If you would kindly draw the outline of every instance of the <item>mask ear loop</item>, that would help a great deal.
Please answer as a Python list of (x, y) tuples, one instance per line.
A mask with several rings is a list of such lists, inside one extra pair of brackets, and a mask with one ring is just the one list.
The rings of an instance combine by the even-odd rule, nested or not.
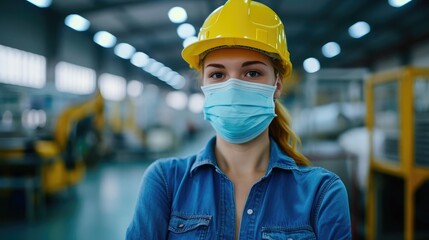
[[(275, 92), (277, 89), (277, 85), (279, 81), (279, 75), (280, 74), (276, 73), (276, 81), (274, 85), (275, 89), (276, 87)], [(273, 97), (274, 102), (276, 102), (277, 98), (275, 97)]]

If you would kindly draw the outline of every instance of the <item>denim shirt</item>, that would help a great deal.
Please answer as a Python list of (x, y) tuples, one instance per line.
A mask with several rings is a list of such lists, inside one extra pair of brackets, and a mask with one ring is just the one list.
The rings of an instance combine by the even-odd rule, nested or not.
[[(223, 239), (234, 240), (236, 215), (233, 184), (218, 166), (214, 153), (215, 139), (214, 137), (199, 154), (181, 159), (176, 158), (159, 160), (153, 163), (144, 173), (133, 219), (127, 230), (126, 239)], [(333, 239), (351, 239), (351, 231), (348, 201), (346, 189), (338, 176), (320, 167), (309, 167), (297, 166), (295, 162), (281, 150), (275, 141), (270, 139), (270, 158), (266, 174), (252, 186), (244, 208), (239, 235), (239, 239), (247, 240), (256, 239), (320, 239), (324, 240)]]

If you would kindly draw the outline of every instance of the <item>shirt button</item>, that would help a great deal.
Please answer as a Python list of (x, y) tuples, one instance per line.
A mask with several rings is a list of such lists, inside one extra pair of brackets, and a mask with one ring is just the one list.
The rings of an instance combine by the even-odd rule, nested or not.
[(247, 212), (248, 215), (252, 215), (253, 214), (253, 210), (252, 209), (248, 209)]
[(182, 224), (179, 224), (178, 226), (179, 228), (183, 228), (184, 226), (183, 222)]

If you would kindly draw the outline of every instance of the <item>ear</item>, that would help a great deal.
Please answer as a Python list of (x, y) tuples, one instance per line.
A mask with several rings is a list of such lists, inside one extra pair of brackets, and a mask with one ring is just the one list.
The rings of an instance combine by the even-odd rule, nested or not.
[(283, 87), (283, 84), (281, 79), (279, 78), (277, 78), (276, 85), (276, 89), (274, 93), (274, 99), (278, 99), (281, 95)]

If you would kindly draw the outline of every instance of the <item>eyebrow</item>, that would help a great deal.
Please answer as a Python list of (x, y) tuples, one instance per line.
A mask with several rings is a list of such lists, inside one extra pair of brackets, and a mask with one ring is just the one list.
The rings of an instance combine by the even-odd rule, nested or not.
[(244, 67), (256, 64), (261, 64), (267, 66), (266, 64), (260, 61), (247, 61), (249, 62), (244, 62), (242, 65), (242, 67)]
[(225, 67), (221, 64), (211, 63), (213, 64), (209, 64), (205, 67), (212, 67), (225, 69)]
[[(241, 67), (244, 67), (257, 64), (261, 64), (266, 66), (268, 65), (260, 61), (246, 61), (248, 62), (244, 62)], [(225, 66), (221, 64), (213, 63), (211, 64), (209, 64), (205, 67), (213, 67), (218, 68), (225, 69)]]

